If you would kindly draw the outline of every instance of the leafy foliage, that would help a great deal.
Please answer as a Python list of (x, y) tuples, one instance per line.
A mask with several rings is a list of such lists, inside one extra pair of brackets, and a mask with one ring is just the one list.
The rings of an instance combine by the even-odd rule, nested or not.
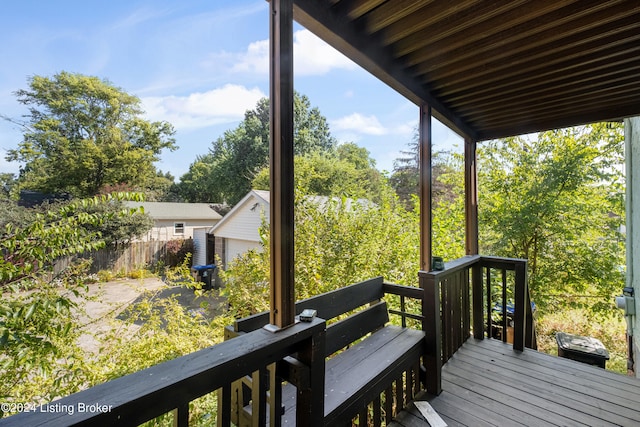
[[(255, 109), (246, 111), (244, 119), (236, 129), (226, 131), (222, 137), (213, 142), (210, 153), (198, 157), (186, 174), (181, 177), (179, 188), (181, 196), (186, 200), (192, 202), (225, 202), (232, 205), (238, 202), (251, 188), (252, 181), (257, 173), (268, 165), (269, 157), (269, 99), (263, 98), (257, 104)], [(309, 100), (306, 96), (294, 93), (294, 129), (295, 153), (299, 155), (309, 153), (330, 151), (334, 149), (336, 141), (330, 134), (327, 122), (318, 109), (312, 108)]]
[[(463, 182), (464, 184), (463, 159), (462, 155), (448, 151), (437, 151), (432, 153), (432, 195), (433, 203), (437, 204), (444, 198), (449, 204), (460, 195), (460, 189), (464, 194)], [(402, 156), (394, 160), (394, 170), (388, 181), (398, 196), (408, 209), (413, 209), (414, 205), (412, 201), (413, 196), (418, 196), (419, 190), (419, 146), (417, 132), (412, 142), (408, 144), (408, 149), (401, 151)], [(452, 181), (452, 174), (456, 175)]]
[(548, 306), (582, 306), (597, 310), (611, 308), (611, 295), (623, 288), (624, 240), (619, 231), (624, 217), (622, 161), (622, 125), (603, 123), (584, 127), (550, 131), (539, 134), (535, 141), (519, 137), (490, 142), (480, 150), (480, 219), (483, 251), (497, 255), (528, 258), (530, 287), (536, 302), (543, 310)]
[(34, 220), (36, 211), (18, 205), (17, 202), (7, 197), (0, 196), (0, 229), (4, 229), (8, 224), (12, 224), (15, 226), (25, 227)]
[(112, 85), (108, 81), (84, 75), (62, 72), (52, 77), (32, 76), (29, 80), (29, 89), (15, 92), (20, 103), (29, 106), (28, 122), (21, 123), (25, 130), (23, 140), (16, 149), (8, 151), (7, 160), (25, 162), (18, 180), (18, 187), (50, 193), (67, 192), (80, 197), (94, 196), (106, 185), (128, 184), (135, 189), (145, 189), (154, 179), (156, 171), (153, 165), (162, 149), (174, 149), (173, 128), (166, 122), (150, 122), (143, 119), (139, 99)]
[[(315, 152), (304, 155), (296, 156), (294, 160), (295, 178), (296, 187), (305, 188), (308, 195), (317, 195), (356, 198), (365, 198), (375, 201), (379, 201), (385, 186), (384, 177), (375, 168), (375, 161), (371, 159), (367, 150), (352, 143), (340, 144), (335, 152)], [(269, 190), (269, 168), (265, 167), (258, 172), (252, 183), (254, 189)]]
[(40, 390), (46, 400), (68, 391), (71, 383), (83, 383), (82, 368), (85, 363), (77, 347), (73, 344), (78, 333), (74, 326), (76, 321), (71, 310), (79, 308), (78, 303), (86, 289), (82, 279), (87, 266), (81, 262), (59, 271), (55, 262), (58, 258), (96, 249), (104, 245), (99, 232), (89, 230), (100, 226), (109, 216), (102, 213), (88, 213), (85, 209), (119, 198), (133, 198), (133, 195), (123, 194), (75, 201), (44, 213), (38, 213), (29, 225), (6, 224), (0, 242), (0, 283), (5, 291), (0, 307), (0, 399), (19, 395), (21, 390), (31, 383), (35, 372), (40, 372), (40, 379), (47, 387)]
[[(416, 215), (405, 210), (390, 192), (377, 204), (344, 198), (320, 198), (305, 197), (303, 191), (299, 191), (296, 201), (295, 248), (295, 273), (296, 299), (305, 298), (379, 275), (392, 282), (411, 285), (417, 284), (418, 259), (418, 231)], [(269, 309), (269, 232), (266, 224), (262, 227), (263, 251), (253, 250), (236, 259), (226, 271), (221, 273), (227, 284), (225, 291), (235, 314), (242, 316)]]

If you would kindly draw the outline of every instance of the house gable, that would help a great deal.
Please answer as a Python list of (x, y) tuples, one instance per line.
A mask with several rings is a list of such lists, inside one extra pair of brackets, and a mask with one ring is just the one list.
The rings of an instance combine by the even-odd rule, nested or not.
[(265, 191), (255, 190), (251, 190), (228, 214), (209, 231), (217, 237), (229, 239), (234, 239), (252, 242), (260, 242), (259, 229), (264, 218), (269, 222), (269, 193)]

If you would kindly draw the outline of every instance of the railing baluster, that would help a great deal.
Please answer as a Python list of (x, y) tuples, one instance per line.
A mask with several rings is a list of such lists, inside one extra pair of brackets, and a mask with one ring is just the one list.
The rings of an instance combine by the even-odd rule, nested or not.
[(384, 405), (385, 419), (385, 425), (389, 425), (393, 417), (393, 383), (385, 390), (385, 401)]
[(400, 412), (400, 410), (404, 407), (403, 390), (403, 380), (402, 374), (395, 380), (395, 408), (393, 416)]
[(368, 406), (364, 406), (360, 411), (358, 415), (358, 425), (363, 426), (368, 426)]
[(400, 297), (401, 313), (402, 311), (401, 319), (401, 323), (403, 328), (407, 327), (406, 326), (406, 314), (405, 301), (405, 297), (406, 296), (402, 295)]
[(182, 405), (174, 410), (174, 418), (173, 427), (188, 427), (189, 423), (189, 403), (187, 403)]
[(231, 405), (232, 401), (231, 394), (231, 385), (230, 383), (223, 386), (221, 390), (221, 402), (219, 399), (218, 406), (217, 423), (218, 427), (226, 427), (231, 425)]
[[(464, 336), (463, 341), (465, 341), (469, 338), (471, 327), (471, 306), (470, 302), (471, 300), (470, 291), (471, 291), (470, 284), (470, 279), (469, 270), (467, 270), (464, 281), (463, 298), (464, 296), (464, 306), (463, 311), (464, 317)], [(480, 317), (479, 328), (482, 334), (482, 319)], [(482, 307), (482, 294), (480, 291), (480, 302), (478, 307)], [(476, 314), (474, 309), (473, 313), (474, 319), (474, 334), (475, 332), (475, 320)], [(474, 274), (475, 276), (475, 265), (473, 268)]]
[(502, 287), (502, 320), (501, 324), (502, 328), (502, 341), (507, 342), (508, 319), (507, 306), (507, 280), (506, 269), (503, 268), (501, 271)]
[(487, 299), (487, 332), (488, 338), (493, 338), (493, 323), (492, 316), (493, 310), (492, 301), (491, 278), (491, 269), (487, 265), (486, 270), (486, 277)]
[(533, 317), (533, 313), (529, 291), (527, 286), (526, 299), (526, 310), (527, 308), (526, 317), (525, 346), (532, 349), (537, 350), (537, 343), (535, 329), (535, 325)]
[(441, 297), (441, 314), (442, 318), (441, 331), (441, 336), (443, 341), (442, 350), (442, 361), (443, 365), (449, 358), (450, 338), (450, 317), (449, 294), (448, 279), (445, 279), (439, 282)]
[(280, 427), (282, 423), (281, 422), (283, 409), (282, 408), (282, 379), (276, 373), (275, 375), (276, 367), (274, 363), (270, 368), (274, 373), (270, 377), (270, 383), (269, 387), (270, 393), (270, 425), (274, 427)]
[(373, 423), (374, 427), (380, 427), (382, 424), (381, 398), (379, 394), (374, 400), (373, 403)]
[(456, 273), (452, 278), (451, 287), (451, 294), (450, 298), (451, 302), (451, 350), (449, 357), (449, 359), (459, 347), (459, 342), (461, 323), (459, 320), (460, 305), (459, 296), (460, 273)]
[(266, 425), (267, 416), (267, 391), (270, 380), (268, 368), (264, 367), (255, 373), (258, 379), (257, 387), (254, 382), (253, 388), (254, 392), (257, 389), (257, 402), (254, 402), (253, 408), (258, 410), (253, 413), (253, 425), (257, 427)]

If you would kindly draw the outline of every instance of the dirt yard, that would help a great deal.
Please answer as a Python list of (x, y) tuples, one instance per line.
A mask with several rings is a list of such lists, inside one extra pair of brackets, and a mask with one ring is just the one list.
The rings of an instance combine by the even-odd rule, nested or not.
[[(145, 278), (143, 279), (125, 279), (89, 285), (89, 295), (93, 300), (82, 302), (85, 313), (79, 315), (81, 323), (85, 325), (87, 332), (80, 337), (79, 344), (85, 350), (95, 353), (99, 351), (100, 342), (98, 336), (114, 328), (125, 327), (125, 323), (118, 318), (128, 306), (140, 300), (144, 292), (148, 291), (153, 293), (152, 298), (156, 299), (167, 298), (176, 294), (178, 300), (189, 312), (211, 318), (217, 315), (225, 302), (223, 298), (219, 296), (217, 291), (209, 291), (201, 298), (196, 298), (192, 289), (179, 286), (169, 286), (159, 278)], [(127, 333), (134, 333), (141, 326), (129, 323)], [(209, 310), (200, 309), (200, 304), (203, 299), (209, 303)]]

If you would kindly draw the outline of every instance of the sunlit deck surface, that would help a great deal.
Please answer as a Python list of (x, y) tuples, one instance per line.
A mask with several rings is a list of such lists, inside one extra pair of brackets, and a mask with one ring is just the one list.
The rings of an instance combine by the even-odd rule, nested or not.
[[(442, 368), (442, 393), (438, 396), (423, 395), (422, 400), (428, 401), (449, 426), (603, 426), (640, 426), (640, 380), (581, 363), (553, 356), (527, 349), (523, 352), (514, 352), (511, 345), (495, 340), (477, 340), (470, 338)], [(412, 403), (389, 425), (394, 427), (429, 426)]]

